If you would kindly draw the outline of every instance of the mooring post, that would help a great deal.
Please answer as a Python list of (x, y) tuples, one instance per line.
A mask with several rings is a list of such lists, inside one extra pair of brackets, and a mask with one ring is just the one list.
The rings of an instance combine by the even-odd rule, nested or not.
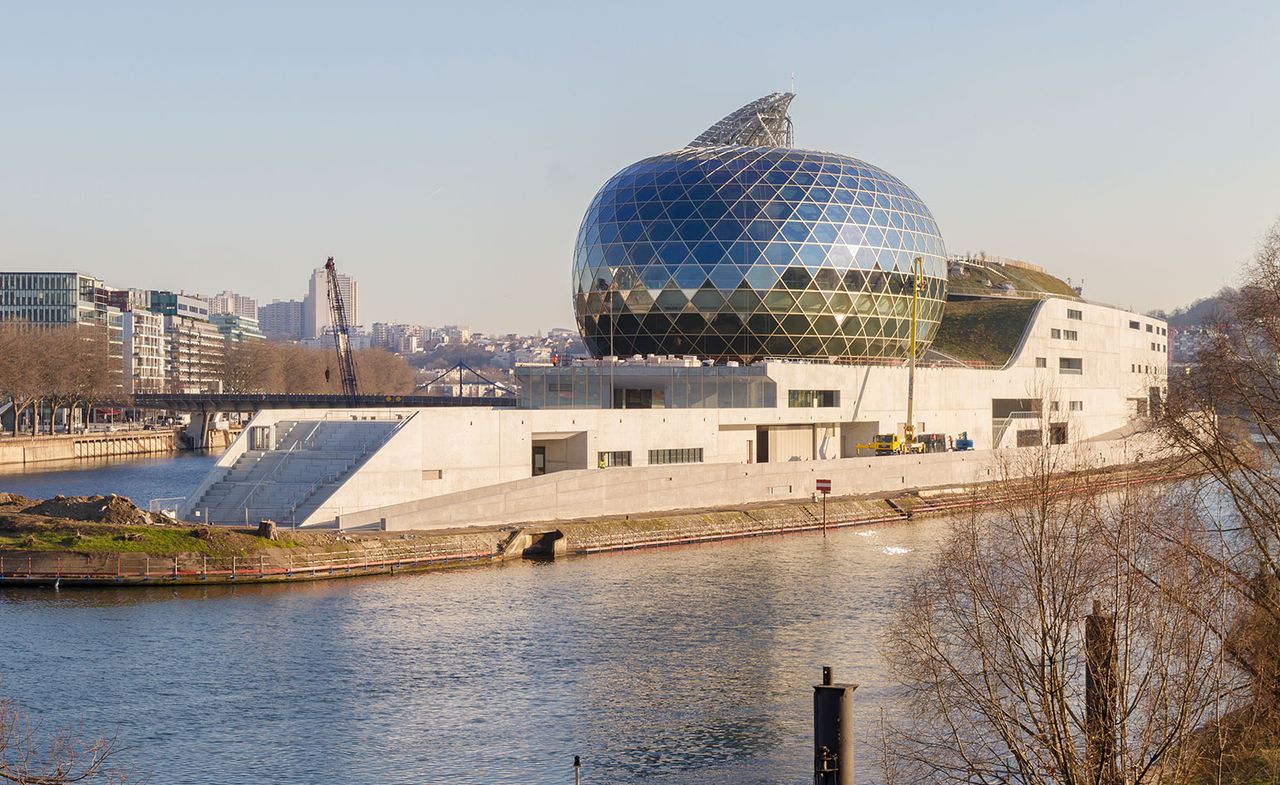
[(581, 768), (580, 756), (575, 755), (573, 760), (574, 778), (574, 785), (580, 785), (580, 766)]
[(853, 723), (853, 694), (858, 685), (834, 683), (832, 668), (825, 665), (822, 670), (822, 683), (814, 686), (814, 785), (854, 785)]
[(1086, 759), (1089, 772), (1089, 781), (1098, 785), (1116, 785), (1119, 781), (1116, 756), (1117, 751), (1115, 722), (1117, 702), (1116, 665), (1117, 661), (1115, 616), (1103, 613), (1099, 600), (1094, 600), (1091, 614), (1085, 619), (1085, 647), (1086, 669), (1085, 718)]

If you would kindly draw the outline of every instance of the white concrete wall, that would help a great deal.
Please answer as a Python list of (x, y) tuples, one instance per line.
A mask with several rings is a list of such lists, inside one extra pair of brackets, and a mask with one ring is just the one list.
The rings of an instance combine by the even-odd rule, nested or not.
[[(1033, 464), (1034, 450), (996, 450), (745, 465), (714, 464), (620, 468), (562, 472), (344, 515), (337, 521), (342, 528), (383, 527), (393, 530), (541, 522), (610, 515), (635, 514), (812, 497), (816, 478), (831, 479), (833, 494), (840, 496), (987, 482), (1017, 476)], [(1157, 458), (1164, 453), (1152, 439), (1140, 438), (1049, 448), (1058, 471), (1126, 464)]]

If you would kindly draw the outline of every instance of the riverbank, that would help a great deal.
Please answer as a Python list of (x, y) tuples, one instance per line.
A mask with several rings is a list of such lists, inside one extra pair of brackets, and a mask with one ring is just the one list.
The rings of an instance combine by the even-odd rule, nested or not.
[[(189, 448), (182, 437), (182, 428), (164, 428), (153, 430), (134, 429), (111, 432), (101, 432), (31, 436), (0, 436), (0, 473), (19, 471), (35, 465), (55, 465), (62, 462), (135, 456), (172, 454)], [(230, 446), (239, 429), (219, 429), (211, 431), (209, 449), (220, 450)]]
[[(660, 515), (616, 516), (542, 524), (446, 530), (362, 533), (281, 529), (267, 530), (186, 524), (139, 510), (121, 496), (37, 501), (0, 493), (0, 585), (197, 585), (312, 580), (482, 565), (522, 558), (549, 559), (561, 557), (908, 521), (916, 517), (953, 514), (1029, 497), (1033, 490), (1021, 483), (990, 483), (968, 488), (951, 487), (883, 495), (841, 497), (822, 502), (765, 503)], [(1191, 476), (1198, 470), (1184, 461), (1163, 462), (1085, 473), (1089, 489), (1100, 491)]]

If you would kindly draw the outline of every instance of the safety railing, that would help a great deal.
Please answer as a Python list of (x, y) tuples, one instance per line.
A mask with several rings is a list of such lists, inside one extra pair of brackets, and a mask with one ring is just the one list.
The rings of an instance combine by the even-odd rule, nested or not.
[(190, 554), (173, 557), (160, 557), (139, 553), (119, 553), (107, 558), (69, 554), (11, 553), (0, 554), (0, 580), (36, 581), (77, 580), (93, 582), (129, 581), (184, 582), (280, 579), (299, 579), (351, 574), (384, 572), (454, 563), (486, 561), (499, 556), (497, 549), (461, 549), (444, 545), (423, 545), (380, 554), (348, 554), (338, 555), (294, 553), (285, 548), (283, 553), (220, 557)]
[(151, 499), (148, 503), (148, 511), (154, 513), (162, 513), (169, 514), (171, 510), (175, 514), (182, 504), (186, 501), (187, 497), (183, 496), (177, 497), (163, 497)]

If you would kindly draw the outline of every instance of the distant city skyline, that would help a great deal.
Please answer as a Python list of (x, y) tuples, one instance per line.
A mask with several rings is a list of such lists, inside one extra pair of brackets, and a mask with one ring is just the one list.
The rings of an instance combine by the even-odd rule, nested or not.
[(391, 3), (374, 12), (336, 5), (179, 7), (134, 3), (66, 9), (31, 5), (8, 8), (0, 55), (9, 157), (0, 186), (0, 266), (10, 269), (83, 270), (116, 286), (246, 294), (261, 303), (301, 298), (297, 283), (332, 254), (343, 272), (361, 281), (362, 321), (472, 325), (483, 332), (529, 332), (573, 325), (570, 283), (574, 237), (593, 194), (612, 174), (639, 159), (679, 147), (728, 111), (795, 79), (796, 146), (847, 153), (898, 174), (931, 208), (949, 252), (980, 251), (1025, 259), (1084, 286), (1086, 298), (1144, 310), (1174, 308), (1234, 282), (1260, 236), (1280, 213), (1280, 152), (1272, 141), (1280, 110), (1264, 91), (1280, 74), (1280, 9), (1258, 2), (1223, 11), (1202, 5), (963, 8), (948, 4), (896, 7), (803, 3), (781, 14), (684, 6), (602, 7), (584, 15), (575, 5), (549, 4), (534, 17), (476, 7)]

